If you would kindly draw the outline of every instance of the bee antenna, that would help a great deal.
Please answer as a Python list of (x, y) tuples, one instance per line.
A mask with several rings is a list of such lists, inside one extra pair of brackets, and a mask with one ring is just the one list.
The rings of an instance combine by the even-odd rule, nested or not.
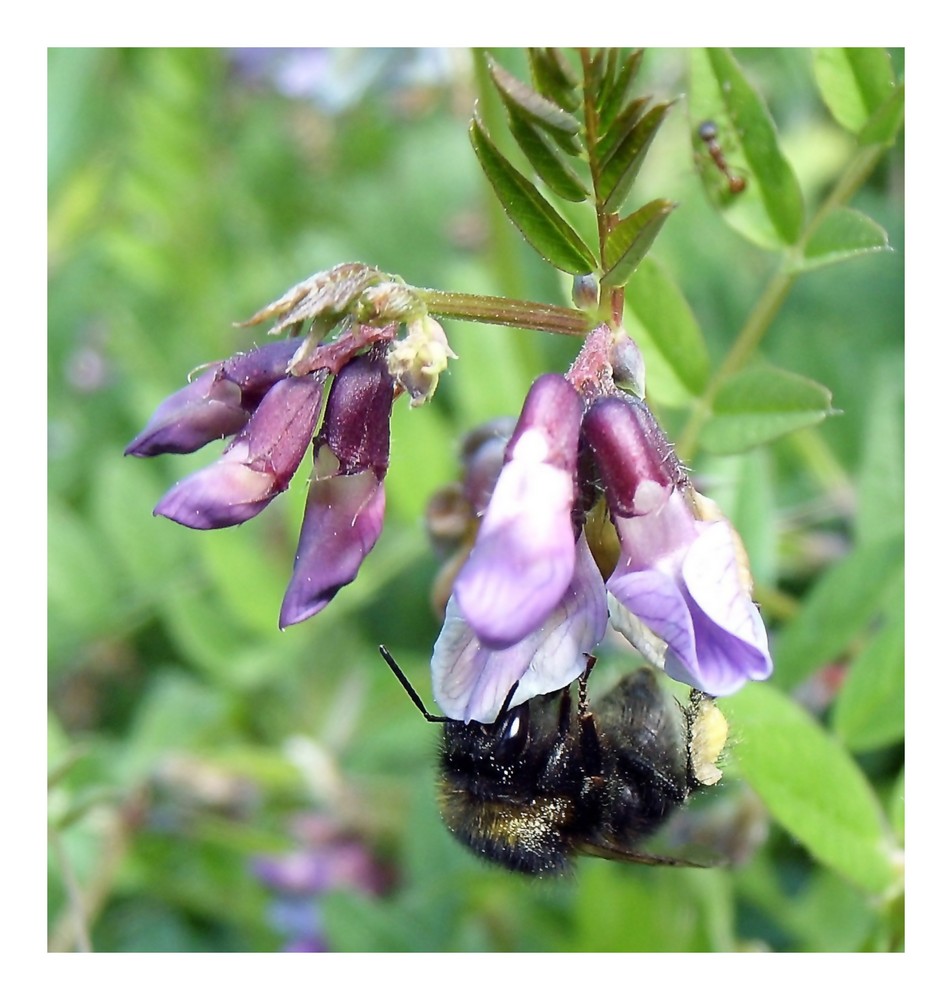
[(453, 721), (447, 717), (434, 715), (427, 710), (422, 700), (388, 650), (384, 645), (379, 645), (379, 652), (400, 682), (407, 694), (423, 716), (427, 722), (442, 723)]
[(517, 688), (519, 681), (517, 680), (510, 688), (498, 712), (493, 724), (497, 724), (507, 712), (509, 709)]

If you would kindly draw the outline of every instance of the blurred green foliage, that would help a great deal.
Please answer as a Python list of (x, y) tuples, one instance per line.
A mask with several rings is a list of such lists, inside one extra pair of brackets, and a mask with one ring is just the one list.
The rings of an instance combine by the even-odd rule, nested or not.
[[(851, 203), (886, 232), (892, 249), (803, 271), (769, 328), (758, 359), (828, 387), (837, 416), (744, 454), (715, 455), (718, 434), (691, 460), (697, 481), (730, 515), (747, 543), (777, 657), (776, 680), (723, 703), (738, 737), (727, 758), (725, 780), (688, 818), (744, 862), (733, 869), (664, 871), (584, 859), (571, 879), (541, 883), (487, 868), (458, 847), (441, 826), (433, 796), (435, 732), (426, 726), (375, 652), (386, 642), (422, 693), (437, 625), (428, 594), (440, 561), (427, 544), (422, 518), (428, 495), (457, 476), (457, 442), (476, 422), (516, 412), (539, 371), (565, 369), (578, 345), (563, 337), (447, 322), (456, 360), (431, 406), (395, 408), (386, 531), (356, 580), (320, 615), (281, 634), (275, 622), (292, 561), (305, 490), (304, 474), (260, 517), (238, 529), (196, 534), (149, 513), (173, 481), (207, 461), (203, 455), (140, 461), (121, 457), (124, 445), (195, 365), (230, 354), (264, 335), (231, 326), (308, 274), (347, 260), (365, 261), (421, 286), (569, 303), (569, 279), (541, 263), (494, 205), (466, 134), (476, 87), (469, 53), (424, 50), (268, 51), (56, 49), (49, 52), (49, 581), (50, 948), (113, 951), (271, 951), (307, 933), (333, 950), (858, 951), (902, 948), (902, 907), (885, 846), (901, 844), (903, 780), (902, 388), (903, 384), (902, 147), (893, 145)], [(630, 287), (654, 289), (678, 317), (680, 344), (703, 342), (716, 368), (778, 263), (728, 224), (703, 191), (687, 103), (673, 106), (636, 182), (638, 197), (679, 203)], [(747, 50), (734, 55), (770, 109), (810, 215), (850, 161), (869, 114), (884, 89), (845, 86), (850, 59), (802, 50)], [(292, 912), (255, 874), (255, 860), (301, 849), (300, 817), (319, 816), (367, 850), (385, 875), (382, 895), (339, 886)], [(674, 437), (708, 374), (696, 358), (686, 385), (648, 351), (648, 389)], [(691, 52), (646, 52), (640, 88), (666, 100), (687, 90)], [(496, 61), (526, 79), (523, 53), (503, 49)], [(650, 321), (650, 306), (633, 298), (630, 332)], [(599, 663), (606, 676), (627, 666), (611, 648)], [(869, 72), (882, 81), (884, 61), (874, 57)], [(902, 52), (892, 52), (892, 70), (901, 78)]]

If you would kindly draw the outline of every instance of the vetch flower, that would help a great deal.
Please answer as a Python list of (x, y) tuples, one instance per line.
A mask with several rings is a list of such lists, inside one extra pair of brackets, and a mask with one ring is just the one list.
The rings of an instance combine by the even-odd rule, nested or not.
[(154, 513), (195, 529), (213, 529), (239, 524), (258, 514), (275, 496), (286, 490), (312, 439), (322, 400), (323, 376), (283, 377), (270, 388), (243, 429), (239, 432), (218, 461), (177, 483), (159, 502)]
[(365, 556), (375, 544), (382, 529), (385, 501), (383, 481), (389, 463), (389, 423), (393, 400), (394, 382), (382, 353), (373, 351), (350, 360), (335, 379), (329, 392), (323, 426), (314, 444), (315, 468), (309, 488), (293, 573), (281, 609), (279, 624), (282, 629), (312, 616), (324, 608), (342, 586), (353, 581)]
[(564, 688), (584, 672), (587, 654), (602, 640), (608, 620), (604, 582), (582, 533), (573, 550), (573, 571), (570, 581), (542, 624), (520, 640), (506, 648), (494, 649), (481, 642), (461, 613), (457, 599), (452, 596), (447, 607), (444, 624), (434, 648), (431, 666), (434, 697), (441, 711), (448, 717), (464, 721), (493, 722), (510, 691), (517, 684), (509, 706), (514, 707), (535, 696)]
[(607, 583), (608, 593), (667, 645), (664, 667), (669, 676), (716, 696), (734, 693), (747, 681), (764, 679), (773, 671), (763, 621), (749, 594), (749, 576), (740, 558), (734, 531), (727, 520), (699, 521), (693, 489), (648, 408), (638, 401), (614, 397), (596, 400), (583, 419), (583, 434), (595, 457), (621, 547), (618, 563)]
[(481, 523), (474, 547), (457, 579), (453, 593), (460, 614), (485, 648), (504, 650), (542, 626), (565, 593), (575, 568), (576, 531), (571, 514), (576, 500), (576, 471), (582, 403), (574, 388), (560, 375), (546, 374), (537, 379), (531, 387), (518, 422), (506, 450), (505, 460)]
[(235, 434), (243, 428), (267, 391), (286, 374), (287, 365), (302, 340), (297, 338), (272, 343), (207, 367), (195, 379), (162, 402), (143, 429), (124, 450), (126, 455), (149, 457), (165, 453), (181, 454), (194, 452), (211, 441)]

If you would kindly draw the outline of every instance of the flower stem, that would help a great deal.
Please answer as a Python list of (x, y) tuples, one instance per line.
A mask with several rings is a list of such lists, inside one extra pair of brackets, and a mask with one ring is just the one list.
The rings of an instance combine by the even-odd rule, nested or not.
[(592, 320), (586, 313), (570, 308), (493, 296), (429, 289), (413, 289), (425, 304), (429, 312), (441, 317), (458, 319), (537, 330), (551, 333), (575, 336), (585, 335), (592, 327)]
[(800, 272), (799, 265), (809, 241), (825, 218), (835, 209), (848, 203), (867, 178), (888, 147), (884, 145), (862, 146), (847, 165), (833, 189), (803, 231), (798, 241), (787, 250), (777, 271), (752, 309), (731, 348), (710, 380), (703, 394), (698, 398), (679, 438), (678, 452), (683, 461), (689, 461), (696, 450), (700, 433), (711, 413), (713, 401), (723, 384), (744, 366), (762, 341)]

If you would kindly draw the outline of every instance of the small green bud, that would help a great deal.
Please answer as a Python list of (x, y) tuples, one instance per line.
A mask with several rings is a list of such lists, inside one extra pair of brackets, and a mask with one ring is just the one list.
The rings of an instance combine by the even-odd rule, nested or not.
[(437, 388), (439, 376), (447, 367), (449, 358), (457, 357), (449, 346), (442, 326), (428, 315), (408, 323), (406, 337), (392, 343), (387, 356), (388, 367), (391, 374), (410, 395), (411, 406), (419, 406), (431, 399)]
[(595, 274), (587, 274), (583, 275), (576, 275), (573, 280), (572, 299), (576, 308), (586, 310), (594, 309), (598, 303), (599, 286)]

